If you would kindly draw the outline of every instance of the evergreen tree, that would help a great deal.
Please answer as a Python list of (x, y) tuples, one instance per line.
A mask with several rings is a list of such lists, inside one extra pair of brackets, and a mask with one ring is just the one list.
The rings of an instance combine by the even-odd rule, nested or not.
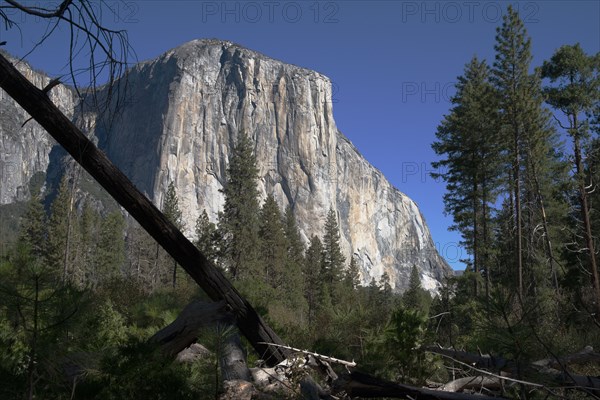
[(584, 239), (584, 247), (587, 254), (594, 288), (597, 310), (600, 314), (600, 276), (597, 265), (590, 213), (589, 199), (584, 168), (585, 151), (589, 135), (590, 120), (600, 101), (600, 56), (587, 56), (579, 44), (571, 46), (563, 46), (557, 50), (549, 61), (545, 61), (542, 68), (542, 76), (550, 79), (551, 83), (557, 84), (557, 86), (549, 86), (544, 89), (547, 96), (547, 102), (554, 108), (562, 112), (567, 118), (567, 126), (561, 125), (571, 137), (573, 144), (573, 148), (575, 173), (574, 177), (578, 193), (578, 205), (582, 223), (581, 229)]
[[(167, 190), (163, 204), (162, 212), (179, 230), (183, 229), (182, 213), (179, 207), (179, 201), (173, 181), (170, 181)], [(175, 287), (177, 279), (177, 262), (165, 252), (161, 251), (162, 257), (168, 260), (168, 264), (171, 264), (172, 276), (172, 286)]]
[(303, 315), (307, 306), (303, 294), (304, 292), (302, 272), (304, 264), (304, 247), (297, 224), (296, 220), (292, 211), (291, 207), (288, 206), (285, 211), (283, 224), (287, 246), (284, 275), (285, 273), (284, 286), (290, 307)]
[(512, 143), (510, 147), (512, 175), (510, 179), (511, 201), (514, 207), (515, 257), (516, 286), (519, 296), (523, 298), (523, 267), (522, 208), (521, 204), (522, 198), (522, 153), (525, 115), (530, 109), (528, 102), (530, 81), (528, 69), (532, 58), (530, 48), (531, 42), (526, 33), (524, 25), (517, 12), (510, 5), (503, 19), (503, 25), (497, 29), (495, 51), (496, 49), (496, 58), (493, 71), (493, 80), (500, 94), (500, 106), (502, 113), (504, 129), (508, 137), (512, 136)]
[(288, 266), (285, 270), (301, 271), (304, 258), (304, 247), (297, 224), (297, 223), (290, 205), (286, 209), (284, 216), (284, 222), (285, 236), (287, 240), (287, 262)]
[(402, 297), (402, 302), (405, 308), (409, 310), (418, 311), (427, 314), (431, 302), (431, 298), (428, 292), (422, 288), (420, 274), (416, 265), (413, 265), (410, 275), (408, 288), (404, 293)]
[[(452, 99), (453, 107), (449, 115), (445, 117), (436, 134), (438, 141), (433, 143), (432, 147), (437, 154), (445, 156), (442, 160), (432, 163), (433, 167), (445, 172), (431, 174), (437, 178), (443, 178), (447, 183), (447, 192), (444, 196), (445, 211), (453, 216), (454, 222), (451, 228), (460, 232), (463, 239), (462, 243), (473, 257), (469, 264), (475, 274), (483, 273), (486, 277), (486, 289), (489, 289), (491, 258), (491, 233), (494, 204), (498, 193), (500, 170), (500, 143), (496, 94), (489, 80), (489, 70), (485, 62), (474, 57), (466, 66), (464, 75), (459, 77), (456, 87), (457, 93)], [(474, 283), (474, 295), (478, 293), (477, 279)]]
[(39, 195), (32, 195), (32, 196), (28, 203), (27, 208), (21, 222), (19, 239), (28, 245), (33, 256), (40, 259), (46, 255), (47, 247), (47, 218), (42, 201)]
[[(12, 367), (9, 372), (17, 385), (21, 384), (26, 394), (25, 398), (32, 399), (37, 397), (43, 387), (53, 384), (56, 377), (52, 372), (60, 370), (59, 360), (64, 360), (69, 343), (64, 341), (76, 314), (81, 295), (67, 283), (60, 285), (56, 284), (62, 275), (62, 271), (51, 268), (44, 259), (34, 255), (29, 244), (25, 241), (18, 241), (10, 260), (0, 264), (0, 331), (9, 329), (0, 333), (0, 344), (8, 354), (9, 365), (0, 365), (0, 373), (3, 368)], [(4, 348), (6, 334), (10, 335), (9, 346)], [(3, 385), (11, 386), (14, 382), (3, 382)], [(10, 320), (10, 328), (2, 323)], [(0, 359), (6, 359), (4, 354)]]
[(216, 263), (219, 250), (218, 241), (219, 243), (218, 233), (216, 225), (210, 221), (205, 209), (198, 217), (195, 226), (196, 241), (195, 242), (196, 247), (202, 252), (209, 261)]
[(331, 208), (328, 213), (325, 225), (325, 230), (322, 242), (324, 250), (324, 257), (323, 270), (322, 274), (324, 281), (328, 284), (330, 288), (334, 288), (342, 279), (345, 260), (340, 247), (340, 236), (338, 223), (335, 211)]
[(354, 290), (358, 288), (360, 284), (360, 276), (358, 264), (356, 257), (352, 256), (349, 263), (348, 267), (345, 272), (344, 277), (344, 284), (347, 290)]
[(75, 269), (73, 282), (82, 287), (96, 280), (97, 260), (97, 251), (100, 221), (100, 216), (97, 210), (90, 204), (90, 200), (86, 199), (83, 203), (81, 217), (79, 220), (79, 225), (80, 238), (79, 243), (80, 247), (78, 260), (78, 264)]
[(175, 186), (173, 181), (170, 181), (168, 185), (167, 191), (164, 199), (162, 211), (165, 216), (179, 229), (183, 229), (182, 212), (179, 207), (179, 200), (176, 191)]
[[(538, 243), (543, 243), (547, 260), (553, 261), (551, 240), (546, 207), (551, 196), (542, 192), (544, 188), (549, 187), (552, 181), (553, 168), (557, 168), (560, 145), (556, 142), (556, 137), (549, 123), (549, 114), (542, 109), (543, 99), (539, 75), (529, 73), (531, 58), (531, 41), (518, 14), (510, 5), (507, 12), (504, 16), (502, 26), (497, 29), (495, 49), (496, 55), (491, 77), (499, 96), (499, 106), (504, 147), (511, 173), (506, 186), (513, 212), (514, 266), (515, 284), (519, 298), (523, 299), (525, 284), (533, 290), (544, 283), (540, 281), (542, 277), (551, 275), (541, 269), (546, 266), (537, 261)], [(543, 227), (544, 234), (539, 241), (535, 237), (538, 225)], [(524, 276), (528, 273), (530, 280), (525, 283)], [(526, 262), (530, 271), (525, 271), (524, 266)]]
[(324, 249), (321, 240), (315, 235), (313, 235), (306, 253), (303, 271), (304, 281), (304, 294), (308, 307), (308, 317), (309, 325), (312, 325), (316, 317), (316, 312), (318, 308), (319, 300), (319, 295), (321, 291), (321, 288), (324, 283), (322, 279), (321, 273), (324, 261)]
[(135, 221), (132, 221), (128, 229), (127, 238), (128, 257), (130, 266), (127, 274), (140, 282), (140, 286), (146, 290), (152, 292), (160, 286), (161, 280), (161, 271), (159, 267), (159, 247), (155, 240)]
[(281, 213), (277, 204), (272, 195), (269, 195), (265, 201), (260, 211), (259, 234), (261, 240), (260, 247), (260, 263), (262, 266), (261, 279), (275, 289), (282, 289), (283, 282), (285, 277), (284, 265), (286, 264), (287, 254), (287, 243)]
[(73, 200), (70, 186), (67, 177), (63, 176), (56, 196), (51, 206), (51, 212), (48, 225), (48, 260), (50, 267), (57, 271), (62, 271), (62, 277), (63, 283), (67, 279), (70, 272), (72, 251), (72, 216)]
[(224, 208), (219, 217), (219, 226), (223, 240), (224, 252), (227, 256), (226, 267), (234, 281), (250, 276), (259, 274), (258, 255), (259, 242), (258, 237), (259, 226), (258, 221), (259, 210), (257, 182), (258, 176), (258, 170), (256, 166), (256, 159), (253, 153), (253, 145), (249, 137), (244, 134), (240, 134), (237, 143), (232, 150), (227, 171), (227, 181), (222, 191), (225, 198)]
[(123, 235), (125, 224), (122, 214), (118, 211), (113, 211), (101, 220), (97, 248), (96, 263), (97, 267), (95, 284), (102, 282), (106, 282), (115, 277), (120, 276), (122, 267), (125, 259), (125, 245)]

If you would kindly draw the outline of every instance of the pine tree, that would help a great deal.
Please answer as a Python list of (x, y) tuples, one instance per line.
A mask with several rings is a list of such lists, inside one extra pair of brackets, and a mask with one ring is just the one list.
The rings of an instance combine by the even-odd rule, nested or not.
[(354, 290), (358, 288), (360, 284), (360, 276), (358, 263), (356, 257), (352, 256), (349, 263), (348, 267), (345, 272), (344, 277), (344, 284), (347, 290)]
[(297, 223), (292, 210), (289, 206), (286, 209), (284, 216), (284, 228), (288, 246), (287, 251), (287, 265), (288, 263), (287, 271), (291, 270), (300, 271), (304, 260), (304, 247), (297, 224)]
[[(549, 275), (537, 256), (539, 243), (544, 243), (546, 259), (553, 260), (549, 225), (545, 203), (551, 199), (543, 193), (543, 188), (548, 187), (552, 179), (551, 174), (560, 162), (557, 157), (561, 150), (549, 121), (549, 114), (542, 109), (543, 99), (539, 75), (529, 73), (531, 59), (531, 41), (518, 14), (510, 5), (504, 16), (502, 26), (497, 29), (495, 50), (496, 56), (492, 72), (492, 79), (499, 96), (499, 105), (505, 153), (512, 172), (508, 180), (507, 189), (513, 214), (515, 284), (519, 297), (523, 300), (525, 284), (533, 290), (544, 283), (540, 281), (541, 277)], [(538, 225), (542, 226), (545, 234), (539, 242), (535, 237)], [(531, 277), (528, 282), (523, 281), (526, 274)], [(525, 271), (524, 264), (527, 263), (529, 270)]]
[(225, 198), (224, 208), (219, 217), (219, 227), (223, 240), (224, 252), (227, 256), (227, 269), (234, 281), (253, 275), (258, 275), (260, 268), (257, 261), (259, 244), (258, 237), (258, 220), (259, 210), (257, 182), (258, 176), (258, 170), (256, 166), (256, 159), (253, 153), (253, 145), (249, 137), (244, 134), (240, 134), (238, 141), (231, 152), (227, 174), (227, 181), (222, 191)]
[(413, 265), (409, 279), (409, 284), (407, 289), (402, 296), (402, 302), (405, 307), (410, 310), (424, 312), (422, 313), (427, 313), (431, 302), (431, 298), (428, 292), (422, 288), (420, 274), (416, 265)]
[(195, 230), (196, 238), (195, 245), (205, 256), (210, 261), (216, 264), (219, 250), (218, 241), (219, 243), (218, 233), (216, 225), (210, 221), (206, 210), (203, 210), (196, 220)]
[[(162, 212), (179, 230), (183, 229), (182, 213), (179, 207), (179, 201), (173, 181), (170, 181), (167, 190), (163, 204)], [(177, 279), (177, 262), (163, 251), (161, 251), (162, 257), (168, 260), (168, 264), (171, 264), (172, 274), (172, 286), (175, 287)]]
[(503, 24), (497, 31), (495, 48), (496, 52), (496, 60), (494, 64), (493, 79), (500, 94), (500, 106), (507, 135), (512, 135), (511, 156), (512, 177), (510, 181), (512, 201), (514, 212), (516, 286), (519, 296), (523, 299), (523, 250), (522, 227), (522, 191), (521, 187), (522, 181), (522, 148), (525, 113), (529, 111), (529, 107), (527, 103), (529, 79), (528, 69), (531, 61), (530, 40), (526, 34), (524, 24), (510, 5), (503, 19)]
[(67, 337), (70, 326), (77, 312), (80, 298), (80, 293), (73, 289), (67, 282), (62, 285), (56, 285), (62, 275), (62, 271), (51, 268), (43, 257), (38, 257), (31, 252), (32, 249), (26, 240), (19, 240), (9, 260), (0, 264), (0, 323), (6, 318), (10, 318), (10, 347), (19, 347), (20, 359), (14, 359), (14, 377), (18, 380), (24, 379), (26, 398), (31, 399), (36, 398), (41, 391), (40, 387), (46, 382), (51, 382), (55, 377), (54, 372), (60, 370), (59, 360), (66, 358), (65, 343), (61, 339)]
[(41, 258), (45, 256), (47, 249), (47, 217), (41, 199), (39, 195), (33, 195), (28, 203), (27, 208), (21, 222), (19, 239), (28, 245), (31, 250), (32, 257)]
[(282, 289), (283, 283), (285, 276), (284, 266), (287, 258), (287, 243), (281, 213), (277, 204), (272, 195), (269, 195), (265, 201), (260, 211), (259, 224), (260, 250), (260, 263), (262, 266), (262, 279), (274, 289)]
[(51, 212), (48, 225), (48, 261), (51, 268), (62, 271), (62, 279), (64, 283), (67, 279), (71, 268), (72, 222), (73, 198), (68, 180), (65, 175), (61, 180), (57, 194), (51, 206)]
[(585, 151), (587, 142), (589, 138), (589, 128), (592, 116), (600, 101), (600, 56), (587, 56), (579, 44), (571, 46), (563, 46), (557, 50), (549, 61), (545, 61), (542, 68), (542, 77), (549, 78), (551, 83), (557, 83), (557, 86), (547, 86), (544, 91), (547, 96), (547, 102), (554, 108), (564, 113), (568, 122), (567, 126), (560, 125), (572, 137), (575, 173), (574, 177), (578, 192), (579, 210), (581, 214), (582, 228), (586, 252), (588, 256), (594, 289), (597, 312), (600, 313), (600, 278), (596, 258), (590, 213), (589, 198), (586, 186), (586, 178), (584, 168)]
[(160, 286), (161, 281), (161, 277), (159, 265), (159, 247), (155, 240), (135, 221), (133, 220), (128, 228), (127, 237), (127, 243), (129, 266), (127, 273), (128, 276), (133, 278), (140, 282), (140, 286), (146, 290), (152, 292)]
[[(484, 273), (486, 277), (486, 293), (489, 289), (491, 258), (491, 238), (492, 216), (499, 185), (500, 165), (500, 139), (498, 133), (498, 116), (496, 94), (489, 80), (489, 70), (485, 62), (474, 57), (465, 67), (465, 75), (458, 77), (457, 92), (452, 99), (453, 107), (449, 115), (445, 117), (436, 134), (438, 140), (431, 145), (436, 154), (446, 156), (442, 160), (432, 163), (433, 167), (444, 171), (444, 173), (433, 173), (432, 176), (444, 179), (447, 183), (447, 192), (444, 196), (445, 211), (453, 216), (454, 222), (451, 228), (459, 231), (463, 239), (462, 243), (473, 257), (469, 263), (475, 274)], [(474, 283), (474, 295), (478, 293), (477, 279)]]
[(79, 287), (83, 287), (96, 281), (97, 259), (97, 251), (100, 221), (100, 216), (97, 210), (90, 204), (90, 200), (86, 199), (83, 204), (79, 225), (80, 238), (79, 243), (80, 248), (79, 252), (78, 263), (74, 272), (74, 277), (73, 282), (77, 284)]
[(324, 261), (324, 249), (321, 240), (315, 235), (313, 235), (306, 253), (303, 271), (304, 283), (304, 296), (308, 305), (308, 320), (310, 325), (314, 322), (319, 303), (319, 293), (320, 295), (322, 285), (325, 284), (322, 279), (321, 273)]
[(328, 213), (325, 225), (322, 243), (323, 243), (324, 251), (323, 278), (328, 285), (333, 288), (342, 280), (345, 258), (341, 252), (340, 243), (340, 236), (338, 223), (335, 211), (331, 208)]
[(113, 211), (101, 220), (97, 248), (96, 263), (97, 267), (95, 284), (103, 282), (108, 282), (112, 278), (120, 276), (122, 267), (125, 259), (125, 245), (123, 235), (125, 224), (122, 214), (118, 211)]
[(288, 206), (285, 211), (283, 224), (287, 246), (284, 274), (285, 273), (284, 286), (290, 308), (304, 314), (307, 306), (304, 300), (303, 291), (304, 293), (302, 271), (304, 263), (304, 247), (294, 214), (293, 213), (291, 207)]
[(168, 185), (167, 191), (164, 199), (162, 211), (165, 216), (179, 229), (183, 229), (182, 212), (179, 207), (179, 201), (175, 186), (173, 181), (170, 181)]

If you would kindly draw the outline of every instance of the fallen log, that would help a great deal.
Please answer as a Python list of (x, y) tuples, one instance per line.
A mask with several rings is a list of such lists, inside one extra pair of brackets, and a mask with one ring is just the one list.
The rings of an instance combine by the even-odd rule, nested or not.
[(483, 376), (475, 376), (471, 377), (466, 377), (457, 379), (447, 383), (440, 387), (440, 390), (450, 392), (458, 392), (466, 390), (474, 390), (479, 391), (483, 388), (493, 390), (498, 390), (502, 389), (502, 382), (500, 378)]
[(245, 356), (235, 324), (234, 315), (228, 311), (227, 305), (224, 301), (211, 303), (194, 300), (186, 306), (174, 321), (153, 335), (148, 341), (158, 344), (164, 354), (172, 357), (179, 356), (183, 350), (188, 348), (196, 341), (201, 330), (207, 328), (213, 328), (217, 335), (223, 335), (218, 345), (219, 363), (221, 370), (221, 376), (224, 381), (243, 381), (252, 382), (252, 376), (247, 366)]
[[(521, 374), (535, 373), (544, 376), (547, 382), (550, 382), (557, 386), (570, 387), (584, 391), (600, 391), (600, 378), (572, 373), (565, 369), (568, 364), (596, 361), (597, 354), (590, 346), (581, 352), (558, 359), (547, 359), (536, 361), (530, 364), (521, 366)], [(546, 386), (533, 382), (528, 382), (516, 379), (518, 375), (516, 362), (499, 357), (494, 357), (488, 354), (475, 354), (457, 350), (431, 346), (422, 348), (426, 351), (443, 356), (475, 369), (480, 373), (484, 373), (483, 368), (493, 371), (502, 372), (504, 376), (489, 373), (493, 379), (507, 380), (541, 388)]]
[(480, 400), (488, 396), (473, 395), (471, 394), (447, 392), (405, 385), (384, 380), (358, 372), (352, 372), (341, 377), (334, 383), (334, 389), (336, 393), (344, 392), (351, 397), (372, 398), (384, 397), (405, 399), (412, 398), (422, 400)]
[(230, 325), (233, 321), (233, 315), (227, 309), (225, 301), (210, 303), (197, 301), (193, 301), (187, 305), (174, 321), (153, 335), (148, 341), (157, 343), (165, 354), (173, 357), (196, 341), (199, 330), (211, 326), (218, 324)]
[(247, 365), (245, 356), (239, 336), (235, 330), (228, 334), (223, 344), (223, 347), (220, 352), (220, 358), (219, 362), (221, 369), (221, 376), (224, 381), (237, 380), (237, 381), (241, 380), (249, 382), (252, 382), (252, 375)]
[(508, 368), (512, 368), (515, 364), (510, 361), (502, 357), (496, 357), (489, 354), (475, 354), (464, 351), (444, 348), (437, 346), (427, 346), (422, 348), (424, 351), (440, 355), (463, 362), (477, 368), (484, 368), (489, 370), (498, 371)]
[(587, 346), (579, 352), (562, 357), (556, 358), (549, 358), (537, 361), (531, 364), (542, 367), (547, 367), (555, 369), (561, 369), (567, 366), (571, 365), (575, 365), (589, 363), (591, 362), (596, 363), (600, 363), (600, 353), (594, 352), (594, 348), (591, 346)]
[(281, 340), (271, 328), (267, 325), (250, 304), (212, 263), (180, 232), (178, 228), (161, 213), (133, 184), (49, 99), (46, 92), (36, 87), (23, 76), (4, 56), (0, 55), (0, 87), (40, 124), (69, 154), (156, 240), (214, 301), (225, 301), (235, 316), (240, 330), (267, 364), (274, 365), (284, 360), (288, 353), (286, 349), (260, 344), (260, 342), (283, 344)]

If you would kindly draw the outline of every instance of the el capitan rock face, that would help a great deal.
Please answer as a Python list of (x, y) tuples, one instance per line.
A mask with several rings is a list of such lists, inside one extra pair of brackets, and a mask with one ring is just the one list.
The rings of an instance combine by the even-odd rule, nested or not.
[[(36, 173), (46, 173), (49, 164), (50, 152), (56, 143), (35, 120), (29, 120), (29, 115), (0, 88), (0, 205), (8, 204), (17, 201), (23, 201), (30, 198), (29, 182)], [(59, 85), (49, 93), (51, 99), (67, 116), (72, 117), (75, 104), (75, 97), (73, 91), (67, 87)], [(50, 78), (43, 74), (32, 70), (30, 66), (22, 61), (18, 63), (10, 57), (15, 62), (18, 70), (38, 88), (43, 88), (49, 83)]]
[[(186, 224), (186, 232), (191, 236), (196, 218), (204, 208), (214, 221), (223, 203), (222, 187), (230, 151), (239, 133), (244, 132), (254, 140), (260, 178), (259, 189), (264, 199), (271, 192), (282, 208), (291, 204), (305, 240), (314, 234), (321, 235), (328, 210), (332, 207), (337, 213), (341, 231), (341, 246), (348, 259), (353, 253), (359, 262), (363, 283), (367, 284), (387, 271), (393, 287), (401, 291), (406, 287), (410, 270), (414, 264), (420, 269), (424, 287), (434, 290), (439, 280), (451, 270), (436, 250), (425, 222), (415, 203), (389, 183), (382, 173), (369, 164), (343, 134), (339, 132), (333, 119), (330, 80), (319, 73), (284, 63), (226, 41), (196, 40), (172, 50), (154, 60), (138, 64), (128, 72), (127, 98), (117, 118), (105, 121), (100, 115), (94, 123), (99, 145), (116, 164), (160, 207), (169, 182), (174, 181)], [(22, 154), (22, 160), (28, 160), (36, 155)]]

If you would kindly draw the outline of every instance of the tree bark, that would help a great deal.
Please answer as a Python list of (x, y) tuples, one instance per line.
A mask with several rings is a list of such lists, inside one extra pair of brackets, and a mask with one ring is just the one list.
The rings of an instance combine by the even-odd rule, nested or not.
[(246, 360), (238, 333), (234, 331), (227, 336), (220, 351), (220, 359), (219, 363), (221, 368), (221, 374), (223, 381), (234, 380), (241, 380), (249, 382), (252, 382), (252, 376), (246, 362)]
[(457, 379), (453, 381), (446, 383), (439, 389), (448, 392), (459, 392), (463, 390), (478, 390), (484, 388), (498, 390), (502, 388), (502, 384), (501, 379), (492, 377), (482, 376), (474, 376), (470, 377), (466, 377)]
[(150, 339), (151, 342), (157, 343), (165, 354), (173, 357), (181, 351), (190, 346), (196, 339), (200, 329), (218, 324), (229, 325), (233, 323), (234, 317), (228, 310), (225, 302), (208, 303), (199, 301), (193, 301), (186, 306), (174, 321), (153, 335)]
[(521, 177), (520, 170), (521, 166), (520, 155), (520, 140), (519, 129), (515, 122), (513, 127), (514, 131), (514, 151), (513, 170), (515, 211), (516, 249), (515, 258), (516, 256), (517, 280), (517, 288), (519, 299), (522, 302), (524, 298), (523, 287), (523, 261), (522, 238), (522, 224), (521, 189)]
[(600, 316), (600, 277), (597, 266), (594, 242), (591, 228), (590, 213), (588, 203), (588, 198), (585, 186), (585, 179), (580, 140), (578, 132), (579, 128), (577, 120), (577, 114), (573, 114), (573, 136), (577, 186), (578, 186), (580, 204), (582, 217), (584, 225), (584, 235), (590, 259), (590, 265), (595, 296), (596, 313)]
[[(593, 352), (593, 348), (587, 347), (584, 351), (557, 359), (546, 359), (533, 362), (525, 367), (530, 373), (540, 374), (547, 377), (559, 386), (578, 386), (574, 389), (583, 390), (592, 390), (596, 391), (600, 390), (600, 378), (592, 376), (581, 375), (570, 373), (566, 370), (566, 366), (572, 364), (578, 364), (590, 362), (598, 362), (600, 359), (600, 354)], [(513, 361), (499, 357), (497, 358), (487, 354), (479, 355), (457, 350), (429, 346), (423, 349), (431, 353), (443, 355), (447, 357), (473, 366), (480, 369), (484, 368), (498, 373), (501, 372), (506, 376), (511, 376), (520, 378), (521, 373), (519, 365)]]
[(213, 265), (132, 183), (50, 100), (44, 92), (33, 85), (4, 57), (0, 54), (0, 86), (52, 136), (116, 201), (130, 213), (151, 236), (169, 253), (214, 301), (224, 300), (231, 309), (236, 318), (240, 330), (267, 364), (274, 365), (286, 358), (287, 350), (262, 344), (260, 342), (275, 343), (282, 344), (281, 340), (263, 320), (249, 303), (224, 276), (222, 272)]
[(387, 381), (357, 372), (353, 372), (336, 381), (336, 389), (339, 391), (345, 391), (350, 397), (372, 398), (385, 397), (406, 399), (411, 398), (422, 400), (480, 400), (488, 397), (486, 396), (447, 392), (409, 386)]

